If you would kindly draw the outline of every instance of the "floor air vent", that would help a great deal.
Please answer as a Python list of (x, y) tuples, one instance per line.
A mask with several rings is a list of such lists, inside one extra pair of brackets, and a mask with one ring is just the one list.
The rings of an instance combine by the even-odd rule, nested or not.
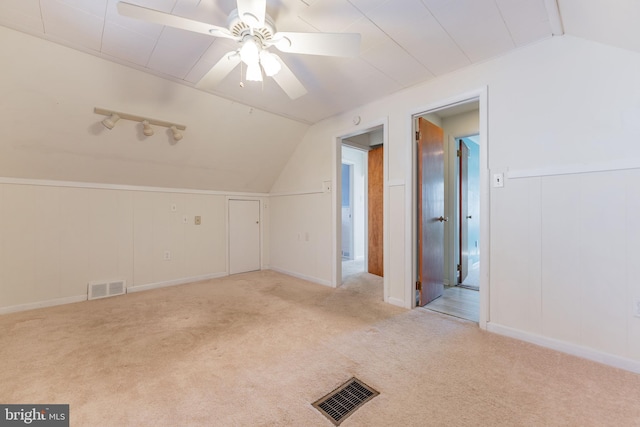
[(337, 426), (358, 409), (367, 402), (379, 394), (379, 393), (356, 378), (352, 378), (335, 390), (313, 403), (313, 406), (329, 419), (333, 424)]
[(118, 281), (104, 282), (93, 282), (89, 283), (88, 288), (88, 298), (89, 300), (107, 297), (124, 294), (126, 291), (125, 280), (116, 280)]

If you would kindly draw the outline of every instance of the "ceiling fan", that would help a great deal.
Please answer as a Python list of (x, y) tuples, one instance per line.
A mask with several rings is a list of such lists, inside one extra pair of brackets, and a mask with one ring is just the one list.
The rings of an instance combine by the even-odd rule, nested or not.
[(117, 6), (121, 15), (181, 29), (234, 40), (240, 45), (236, 50), (226, 53), (195, 86), (202, 88), (213, 87), (219, 83), (237, 66), (242, 62), (247, 66), (246, 81), (262, 81), (263, 71), (266, 76), (272, 77), (291, 99), (296, 99), (307, 92), (304, 86), (279, 56), (269, 51), (272, 46), (283, 52), (327, 56), (351, 57), (359, 55), (360, 33), (317, 33), (283, 32), (277, 31), (274, 22), (266, 12), (266, 0), (237, 0), (237, 8), (230, 13), (227, 20), (227, 28), (181, 17), (121, 1)]

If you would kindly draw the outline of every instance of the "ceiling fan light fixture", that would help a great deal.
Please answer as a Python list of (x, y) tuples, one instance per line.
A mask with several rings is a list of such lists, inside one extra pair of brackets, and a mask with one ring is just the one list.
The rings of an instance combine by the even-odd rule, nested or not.
[(266, 50), (262, 50), (260, 53), (260, 62), (267, 76), (271, 77), (277, 74), (281, 69), (281, 63), (277, 60), (275, 56)]
[(245, 39), (241, 48), (240, 49), (240, 58), (248, 67), (254, 64), (258, 64), (259, 58), (260, 47), (254, 36), (250, 36)]
[(257, 63), (247, 65), (246, 80), (249, 81), (261, 81), (263, 80), (262, 76), (262, 72), (259, 63), (255, 62)]

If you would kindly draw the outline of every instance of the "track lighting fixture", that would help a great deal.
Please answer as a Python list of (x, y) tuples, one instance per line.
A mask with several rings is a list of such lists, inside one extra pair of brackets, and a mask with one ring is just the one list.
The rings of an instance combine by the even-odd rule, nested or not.
[(154, 134), (154, 130), (152, 129), (148, 120), (144, 120), (142, 121), (143, 129), (143, 134), (146, 136), (151, 136)]
[(106, 128), (111, 129), (115, 126), (116, 123), (120, 118), (119, 114), (113, 113), (111, 115), (103, 120), (102, 119), (102, 123)]
[(170, 128), (172, 132), (174, 140), (178, 141), (182, 139), (183, 137), (182, 133), (180, 133), (175, 125), (174, 125), (170, 127)]
[(166, 127), (171, 129), (175, 142), (180, 140), (184, 137), (179, 130), (185, 130), (186, 126), (169, 122), (134, 115), (126, 113), (117, 112), (96, 107), (93, 113), (109, 116), (102, 121), (102, 123), (107, 129), (112, 129), (118, 120), (122, 119), (141, 122), (143, 126), (143, 134), (146, 136), (153, 136), (154, 131), (151, 125), (161, 126)]

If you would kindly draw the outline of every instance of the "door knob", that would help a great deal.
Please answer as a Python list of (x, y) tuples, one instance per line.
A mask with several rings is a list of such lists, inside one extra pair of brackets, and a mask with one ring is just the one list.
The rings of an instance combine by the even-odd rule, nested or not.
[(448, 217), (439, 216), (441, 217), (437, 218), (438, 221), (443, 222), (448, 222)]
[(470, 215), (465, 218), (469, 219), (472, 219), (472, 216)]

